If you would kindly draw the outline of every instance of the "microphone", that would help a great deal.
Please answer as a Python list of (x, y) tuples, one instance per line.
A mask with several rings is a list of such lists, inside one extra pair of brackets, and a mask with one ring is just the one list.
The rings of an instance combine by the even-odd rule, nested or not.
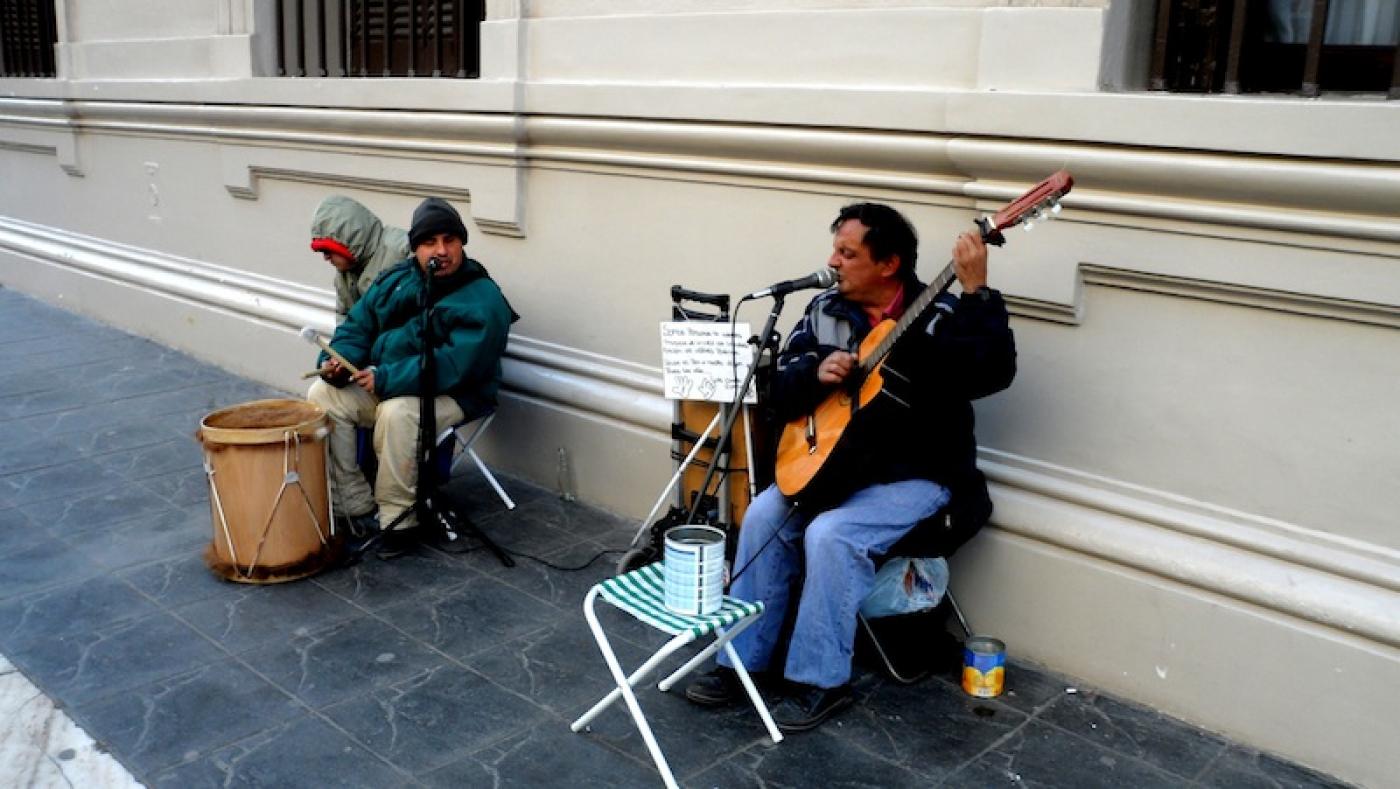
[(827, 288), (839, 281), (839, 276), (832, 268), (823, 268), (806, 277), (780, 282), (768, 288), (754, 292), (745, 296), (744, 299), (756, 299), (771, 296), (783, 296), (794, 291), (815, 288)]
[(435, 273), (441, 268), (442, 262), (438, 257), (434, 256), (429, 259), (426, 266), (428, 273)]

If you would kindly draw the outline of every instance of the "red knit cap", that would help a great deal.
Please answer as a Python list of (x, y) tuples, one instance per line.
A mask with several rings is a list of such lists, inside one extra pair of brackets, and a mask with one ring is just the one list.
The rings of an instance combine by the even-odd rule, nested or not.
[(352, 262), (355, 262), (355, 256), (346, 246), (333, 238), (325, 237), (312, 239), (310, 246), (313, 251), (325, 253), (327, 252), (340, 255), (346, 258)]

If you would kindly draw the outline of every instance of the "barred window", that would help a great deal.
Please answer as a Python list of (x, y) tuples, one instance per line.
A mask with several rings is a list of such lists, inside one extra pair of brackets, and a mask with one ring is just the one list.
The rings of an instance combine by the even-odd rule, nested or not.
[(56, 77), (54, 47), (57, 39), (54, 0), (0, 0), (0, 77)]
[(275, 17), (278, 21), (277, 75), (296, 77), (441, 77), (472, 78), (479, 77), (479, 27), (485, 16), (485, 0), (276, 0)]
[(1227, 93), (1274, 92), (1316, 96), (1323, 91), (1355, 93), (1383, 93), (1392, 99), (1400, 98), (1400, 4), (1393, 0), (1159, 0), (1151, 76), (1151, 88), (1178, 92)]

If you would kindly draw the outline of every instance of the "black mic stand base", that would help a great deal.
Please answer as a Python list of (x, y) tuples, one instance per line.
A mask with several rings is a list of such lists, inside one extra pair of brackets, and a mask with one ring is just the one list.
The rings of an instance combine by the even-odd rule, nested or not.
[(426, 500), (423, 505), (424, 512), (420, 514), (420, 529), (424, 528), (424, 514), (431, 525), (427, 527), (426, 542), (433, 548), (448, 553), (465, 553), (473, 549), (468, 544), (468, 537), (486, 548), (506, 567), (514, 567), (517, 563), (499, 545), (486, 536), (471, 519), (459, 513), (440, 496)]
[[(457, 512), (449, 503), (430, 497), (403, 512), (378, 532), (362, 540), (351, 540), (346, 543), (343, 563), (347, 566), (358, 563), (366, 554), (376, 550), (380, 559), (395, 559), (415, 545), (424, 545), (449, 554), (462, 554), (474, 549), (469, 543), (471, 539), (485, 547), (506, 567), (516, 567), (514, 559), (486, 535), (467, 517)], [(419, 512), (419, 525), (409, 529), (395, 529), (416, 508)]]

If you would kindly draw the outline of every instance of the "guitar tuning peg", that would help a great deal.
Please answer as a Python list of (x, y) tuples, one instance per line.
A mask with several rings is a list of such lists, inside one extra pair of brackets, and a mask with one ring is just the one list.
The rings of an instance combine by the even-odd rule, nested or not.
[(1034, 221), (1024, 221), (1022, 226), (1025, 232), (1031, 232), (1034, 228)]
[(1051, 210), (1052, 214), (1057, 215), (1061, 213), (1062, 205), (1058, 200), (1052, 203)]

